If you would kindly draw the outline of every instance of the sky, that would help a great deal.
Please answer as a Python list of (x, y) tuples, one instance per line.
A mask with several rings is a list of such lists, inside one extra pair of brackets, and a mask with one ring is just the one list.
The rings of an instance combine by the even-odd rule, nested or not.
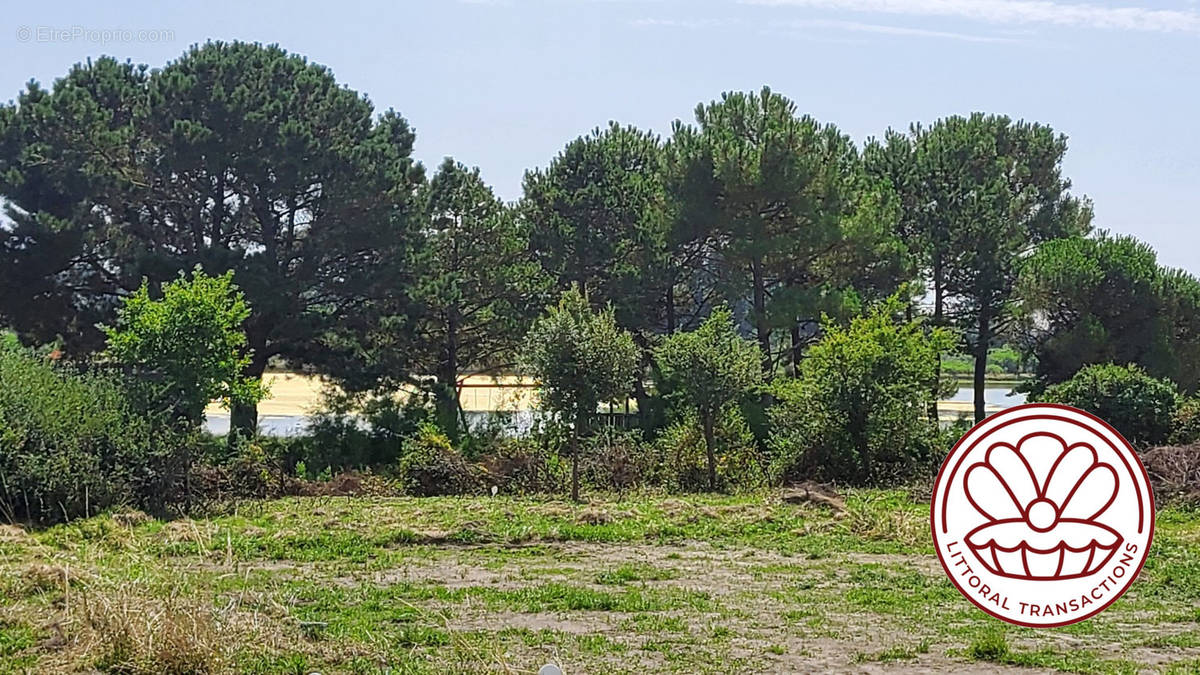
[(396, 109), (417, 129), (416, 156), (433, 168), (447, 155), (479, 168), (502, 199), (517, 199), (525, 169), (546, 165), (567, 142), (612, 119), (667, 135), (674, 120), (692, 121), (695, 106), (733, 90), (756, 90), (766, 85), (796, 101), (800, 111), (837, 125), (857, 141), (949, 115), (983, 111), (1048, 124), (1070, 138), (1064, 167), (1076, 193), (1094, 200), (1097, 227), (1137, 236), (1157, 248), (1161, 262), (1200, 274), (1200, 9), (1196, 0), (1059, 1), (1053, 0), (477, 0), (193, 2), (135, 1), (104, 3), (11, 2), (0, 19), (0, 100), (12, 100), (31, 78), (48, 85), (79, 61), (105, 54), (159, 67), (207, 39), (271, 42), (331, 68), (340, 82), (369, 96), (378, 110)]

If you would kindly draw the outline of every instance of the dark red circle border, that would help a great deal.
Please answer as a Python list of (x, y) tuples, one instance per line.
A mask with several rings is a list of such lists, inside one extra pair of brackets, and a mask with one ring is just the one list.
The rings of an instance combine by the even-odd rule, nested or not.
[[(986, 614), (1010, 624), (1032, 628), (1054, 628), (1070, 625), (1088, 620), (1108, 608), (1125, 593), (1140, 574), (1148, 558), (1154, 535), (1156, 510), (1153, 493), (1148, 474), (1129, 442), (1112, 426), (1100, 418), (1086, 411), (1066, 405), (1050, 403), (1028, 403), (1003, 410), (975, 425), (957, 441), (942, 463), (935, 481), (930, 503), (930, 529), (936, 554), (940, 564), (950, 580), (961, 595)], [(1146, 498), (1149, 504), (1149, 524), (1145, 548), (1128, 583), (1110, 599), (1101, 606), (1085, 615), (1065, 621), (1047, 624), (1028, 623), (1007, 617), (993, 611), (979, 602), (958, 583), (943, 556), (938, 541), (936, 516), (938, 503), (938, 494), (942, 486), (943, 474), (962, 444), (978, 426), (1000, 417), (1031, 408), (1051, 408), (1079, 414), (1099, 424), (1121, 441), (1141, 473), (1147, 489)]]

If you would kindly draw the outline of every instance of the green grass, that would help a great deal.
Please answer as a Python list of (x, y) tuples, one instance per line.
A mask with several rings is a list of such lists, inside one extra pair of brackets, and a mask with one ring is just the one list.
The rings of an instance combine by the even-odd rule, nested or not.
[(824, 506), (784, 504), (770, 494), (736, 496), (628, 497), (579, 506), (563, 502), (515, 498), (429, 499), (313, 498), (254, 503), (207, 519), (139, 522), (108, 515), (0, 539), (0, 672), (156, 672), (171, 669), (263, 673), (421, 673), (535, 670), (546, 662), (560, 663), (567, 672), (687, 672), (853, 670), (862, 667), (953, 670), (973, 662), (1074, 672), (1131, 672), (1143, 657), (1165, 672), (1196, 672), (1200, 658), (1200, 512), (1169, 509), (1161, 511), (1150, 561), (1129, 592), (1105, 612), (1082, 624), (1053, 630), (1016, 629), (986, 616), (956, 592), (933, 558), (928, 533), (928, 507), (900, 491), (855, 491), (846, 495), (848, 512), (837, 517)]

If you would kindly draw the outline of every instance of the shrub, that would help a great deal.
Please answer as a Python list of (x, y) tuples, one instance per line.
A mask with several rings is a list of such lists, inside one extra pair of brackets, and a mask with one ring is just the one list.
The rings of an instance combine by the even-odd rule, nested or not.
[(664, 380), (672, 391), (672, 397), (698, 420), (703, 436), (709, 490), (715, 490), (717, 480), (715, 427), (718, 416), (734, 401), (745, 394), (762, 381), (761, 355), (754, 342), (743, 338), (737, 333), (730, 310), (721, 306), (709, 316), (696, 331), (671, 334), (656, 351), (655, 356)]
[(557, 456), (531, 437), (505, 438), (495, 438), (483, 451), (481, 462), (486, 472), (486, 481), (506, 494), (532, 494), (556, 492), (562, 488), (567, 478), (565, 468)]
[(1172, 427), (1169, 441), (1175, 445), (1191, 444), (1200, 442), (1200, 397), (1193, 396), (1180, 400), (1172, 419)]
[(927, 417), (928, 402), (937, 380), (938, 355), (953, 343), (950, 335), (939, 329), (928, 330), (919, 323), (895, 319), (903, 312), (899, 302), (892, 298), (843, 328), (826, 322), (822, 339), (809, 350), (796, 379), (776, 385), (778, 402), (771, 412), (773, 427), (770, 445), (773, 454), (772, 473), (776, 479), (812, 478), (859, 483), (880, 483), (906, 476), (928, 461), (937, 439), (937, 425)]
[[(709, 489), (705, 440), (699, 421), (693, 415), (684, 417), (664, 430), (651, 448), (652, 452), (646, 455), (644, 474), (647, 480), (673, 491), (696, 491)], [(721, 412), (714, 429), (715, 445), (719, 449), (716, 455), (716, 489), (734, 491), (752, 490), (766, 483), (766, 462), (745, 419), (736, 407), (728, 406)]]
[(283, 457), (285, 465), (294, 466), (302, 462), (308, 470), (305, 475), (310, 478), (327, 469), (333, 472), (358, 470), (395, 465), (402, 455), (404, 440), (414, 435), (422, 424), (431, 420), (432, 414), (426, 398), (414, 395), (402, 403), (392, 396), (371, 396), (363, 394), (344, 394), (330, 390), (325, 393), (322, 410), (308, 417), (308, 433), (296, 441)]
[(93, 514), (108, 507), (125, 504), (157, 511), (181, 497), (182, 485), (191, 463), (191, 451), (196, 440), (190, 432), (155, 427), (131, 405), (124, 384), (110, 375), (80, 373), (66, 366), (58, 366), (19, 348), (0, 350), (0, 505), (8, 519), (25, 518), (50, 522)]
[(423, 424), (414, 436), (404, 442), (401, 459), (398, 466), (398, 477), (407, 494), (418, 496), (458, 495), (473, 494), (481, 491), (483, 480), (480, 470), (465, 460), (453, 447), (448, 437), (432, 424)]
[(1177, 390), (1170, 381), (1152, 377), (1136, 365), (1123, 366), (1111, 364), (1100, 364), (1083, 368), (1067, 381), (1049, 387), (1039, 398), (1044, 402), (1064, 404), (1090, 412), (1110, 424), (1132, 444), (1140, 448), (1145, 448), (1165, 442), (1170, 434), (1177, 405)]

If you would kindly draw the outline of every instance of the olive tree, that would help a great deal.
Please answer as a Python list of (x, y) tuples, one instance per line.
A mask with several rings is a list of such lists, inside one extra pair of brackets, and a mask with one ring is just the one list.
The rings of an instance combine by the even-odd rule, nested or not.
[(706, 453), (709, 490), (716, 490), (716, 468), (714, 430), (717, 417), (724, 408), (761, 381), (760, 353), (755, 343), (740, 336), (734, 326), (731, 311), (726, 307), (718, 307), (695, 331), (676, 333), (670, 336), (656, 350), (655, 356), (664, 380), (670, 386), (674, 396), (695, 411), (702, 428)]
[(618, 328), (611, 307), (597, 312), (592, 310), (576, 286), (562, 294), (557, 305), (549, 308), (545, 316), (537, 321), (526, 338), (523, 359), (524, 369), (537, 379), (540, 390), (540, 406), (570, 423), (570, 454), (572, 459), (571, 498), (579, 500), (579, 480), (578, 459), (580, 438), (586, 434), (589, 422), (600, 404), (628, 396), (632, 388), (638, 361), (638, 351), (630, 333)]

